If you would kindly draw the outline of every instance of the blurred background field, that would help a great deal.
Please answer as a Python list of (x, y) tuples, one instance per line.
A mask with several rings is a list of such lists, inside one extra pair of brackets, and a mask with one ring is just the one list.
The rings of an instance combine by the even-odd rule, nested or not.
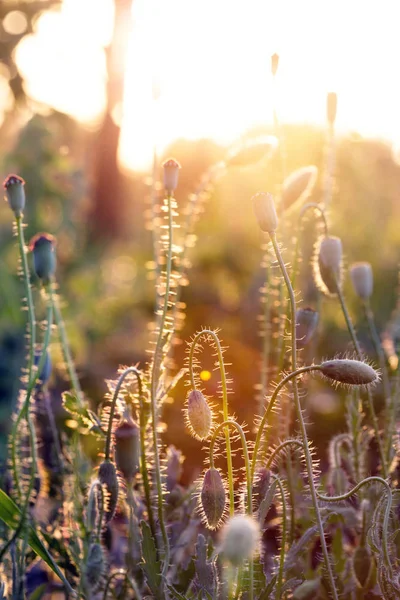
[[(161, 161), (172, 154), (182, 165), (176, 201), (182, 214), (207, 169), (225, 158), (232, 144), (263, 134), (274, 135), (273, 108), (278, 106), (287, 158), (286, 173), (305, 165), (316, 164), (320, 177), (309, 201), (320, 202), (323, 192), (326, 150), (325, 105), (327, 91), (338, 91), (335, 180), (331, 213), (331, 234), (342, 237), (347, 264), (364, 259), (372, 264), (375, 281), (373, 303), (380, 332), (396, 320), (397, 287), (400, 240), (400, 168), (394, 148), (400, 136), (397, 114), (400, 103), (393, 81), (394, 40), (390, 15), (395, 3), (385, 2), (379, 13), (386, 32), (379, 34), (379, 48), (368, 43), (372, 31), (380, 31), (378, 15), (364, 3), (357, 48), (350, 48), (357, 10), (339, 2), (332, 8), (330, 31), (323, 30), (328, 2), (277, 3), (233, 3), (81, 0), (19, 2), (3, 0), (0, 6), (0, 166), (4, 177), (13, 171), (27, 180), (26, 239), (43, 230), (57, 236), (58, 280), (72, 346), (85, 392), (95, 408), (106, 391), (104, 380), (114, 376), (119, 365), (145, 363), (155, 298), (151, 276), (152, 246), (149, 211), (153, 177), (158, 181)], [(177, 369), (183, 366), (186, 341), (203, 325), (220, 328), (233, 381), (231, 407), (241, 420), (251, 423), (257, 408), (254, 386), (259, 380), (259, 289), (263, 284), (261, 239), (249, 199), (259, 190), (275, 191), (281, 175), (278, 151), (271, 158), (245, 168), (229, 167), (210, 192), (196, 226), (197, 244), (190, 254), (189, 285), (183, 290), (188, 312), (174, 358)], [(17, 253), (10, 210), (4, 202), (0, 207), (0, 423), (3, 462), (6, 454), (5, 440), (24, 356), (25, 313), (20, 310), (22, 287), (17, 274)], [(344, 397), (316, 380), (309, 404), (310, 435), (322, 451), (328, 435), (343, 428)], [(192, 479), (201, 465), (197, 442), (187, 436), (181, 411), (187, 391), (180, 384), (163, 414), (167, 426), (163, 439), (180, 447), (187, 458), (185, 479)], [(346, 351), (350, 344), (337, 302), (323, 300), (324, 325), (310, 358)], [(317, 296), (309, 264), (316, 235), (315, 220), (311, 215), (302, 237), (303, 263), (299, 291), (305, 305), (316, 306)], [(345, 288), (361, 340), (369, 355), (373, 355), (362, 314), (346, 278)], [(204, 356), (205, 385), (211, 396), (219, 381), (209, 355)], [(53, 376), (53, 403), (58, 406), (64, 385), (62, 368), (56, 368)], [(276, 85), (271, 84), (270, 57), (276, 51), (281, 55)], [(286, 229), (287, 246), (298, 217), (293, 214)], [(56, 342), (50, 350), (56, 367), (61, 358)], [(294, 11), (288, 26), (284, 10)]]

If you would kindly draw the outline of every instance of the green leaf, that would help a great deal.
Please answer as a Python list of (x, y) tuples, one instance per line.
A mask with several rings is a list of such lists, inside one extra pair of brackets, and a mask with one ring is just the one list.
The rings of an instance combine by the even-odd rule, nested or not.
[(45, 583), (41, 585), (29, 596), (29, 600), (41, 600), (44, 596), (46, 592), (47, 584), (48, 583)]
[[(51, 569), (59, 578), (63, 583), (68, 592), (75, 597), (75, 594), (65, 577), (41, 541), (34, 528), (30, 524), (28, 527), (28, 544), (36, 554), (42, 558)], [(21, 511), (14, 502), (4, 491), (0, 489), (0, 518), (11, 530), (16, 530), (19, 524), (21, 516)], [(21, 537), (25, 535), (24, 529), (21, 532)]]
[(84, 433), (91, 432), (104, 438), (104, 432), (101, 428), (101, 425), (99, 420), (95, 414), (84, 406), (81, 406), (75, 394), (69, 391), (67, 391), (62, 394), (62, 402), (65, 409), (77, 422), (80, 430)]
[(268, 584), (264, 590), (258, 598), (258, 600), (269, 600), (271, 594), (274, 588), (275, 584), (277, 580), (277, 575), (274, 575), (271, 579)]
[(172, 596), (178, 600), (187, 600), (185, 596), (181, 594), (171, 585), (167, 585), (168, 590), (171, 592)]
[(162, 580), (160, 563), (157, 559), (157, 552), (150, 528), (146, 522), (142, 520), (141, 523), (142, 541), (141, 546), (142, 547), (143, 569), (145, 573), (148, 586), (156, 598), (162, 599), (163, 595), (161, 589)]

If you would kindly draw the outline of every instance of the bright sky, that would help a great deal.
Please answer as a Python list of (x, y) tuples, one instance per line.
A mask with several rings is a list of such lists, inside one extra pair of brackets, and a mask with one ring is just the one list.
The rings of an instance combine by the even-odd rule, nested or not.
[[(338, 128), (390, 139), (396, 142), (400, 141), (400, 38), (398, 31), (400, 0), (307, 0), (133, 0), (132, 33), (129, 49), (120, 154), (123, 164), (131, 168), (142, 168), (150, 164), (154, 143), (160, 150), (177, 137), (195, 138), (210, 137), (228, 145), (252, 126), (272, 123), (272, 79), (270, 71), (270, 57), (275, 51), (281, 56), (277, 78), (279, 110), (282, 121), (324, 123), (327, 91), (338, 92)], [(17, 49), (17, 60), (27, 80), (27, 90), (32, 97), (87, 122), (97, 120), (104, 106), (105, 62), (103, 48), (110, 38), (113, 9), (111, 0), (66, 0), (60, 13), (45, 14), (38, 20), (36, 33), (24, 39)], [(153, 82), (158, 82), (161, 97), (155, 102), (152, 96)]]

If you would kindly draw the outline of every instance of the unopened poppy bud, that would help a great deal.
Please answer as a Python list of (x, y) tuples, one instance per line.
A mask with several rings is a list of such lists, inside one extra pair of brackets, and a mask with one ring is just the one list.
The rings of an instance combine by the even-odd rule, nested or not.
[(338, 383), (341, 383), (353, 386), (367, 386), (379, 382), (379, 373), (368, 364), (361, 361), (349, 359), (334, 359), (332, 360), (325, 361), (318, 367), (324, 376)]
[(353, 264), (350, 268), (350, 275), (353, 287), (355, 292), (361, 300), (366, 300), (371, 297), (373, 290), (373, 274), (371, 265), (367, 262), (361, 262)]
[(271, 71), (273, 76), (275, 76), (277, 72), (279, 64), (279, 55), (276, 53), (274, 53), (271, 57)]
[(291, 173), (285, 180), (282, 188), (281, 201), (278, 208), (280, 213), (285, 212), (303, 202), (308, 198), (314, 187), (318, 176), (318, 171), (317, 167), (313, 165), (309, 165), (298, 169)]
[(3, 183), (4, 188), (6, 192), (5, 200), (8, 201), (9, 204), (16, 216), (20, 216), (22, 214), (25, 207), (25, 192), (24, 188), (25, 182), (21, 177), (12, 174), (7, 177)]
[(278, 224), (278, 220), (273, 196), (269, 193), (263, 193), (261, 192), (254, 195), (252, 199), (255, 215), (259, 225), (262, 231), (270, 233), (276, 231)]
[(167, 194), (171, 194), (177, 189), (179, 175), (180, 165), (175, 159), (172, 158), (167, 160), (163, 163), (164, 185)]
[(127, 483), (131, 481), (139, 471), (140, 443), (140, 429), (129, 414), (128, 417), (123, 419), (114, 431), (115, 449), (115, 459), (117, 468), (122, 474)]
[(334, 92), (329, 92), (327, 95), (327, 118), (329, 125), (333, 125), (336, 119), (337, 105), (337, 94)]
[(320, 579), (313, 579), (311, 580), (306, 580), (296, 588), (293, 592), (293, 600), (313, 600), (318, 597), (318, 592), (320, 589)]
[(104, 571), (105, 563), (103, 550), (100, 544), (95, 543), (90, 545), (86, 563), (84, 569), (84, 579), (86, 587), (89, 592), (93, 592), (97, 591), (102, 583)]
[(276, 137), (272, 136), (263, 136), (252, 139), (233, 148), (226, 159), (226, 163), (228, 166), (243, 167), (256, 164), (265, 158), (270, 156), (274, 152), (278, 145), (278, 141)]
[(29, 246), (30, 251), (33, 253), (33, 264), (36, 275), (41, 279), (43, 283), (47, 283), (51, 279), (55, 272), (56, 266), (55, 239), (49, 234), (41, 233), (34, 236), (31, 240)]
[(105, 519), (108, 523), (114, 516), (118, 501), (119, 486), (117, 474), (115, 465), (112, 462), (105, 460), (100, 465), (98, 473), (98, 480), (105, 486), (107, 494), (106, 502)]
[(314, 263), (314, 274), (317, 287), (324, 293), (328, 295), (333, 295), (337, 293), (337, 286), (341, 287), (342, 283), (342, 244), (340, 238), (332, 236), (324, 236), (317, 242)]
[(317, 311), (307, 307), (296, 310), (296, 340), (298, 349), (305, 347), (311, 339), (315, 332), (317, 328), (319, 316)]
[(197, 390), (193, 390), (188, 394), (187, 405), (187, 424), (193, 436), (200, 440), (206, 439), (210, 435), (212, 423), (212, 413), (209, 405), (203, 394)]
[(354, 552), (352, 562), (354, 575), (357, 583), (357, 587), (364, 589), (368, 589), (371, 585), (367, 585), (373, 582), (373, 573), (375, 569), (375, 562), (368, 547), (364, 545), (362, 546), (358, 546)]
[(251, 558), (257, 551), (260, 538), (260, 531), (258, 523), (252, 518), (246, 515), (238, 515), (229, 519), (222, 530), (221, 537), (221, 552), (226, 560), (235, 566), (240, 566), (246, 560)]
[(215, 529), (219, 527), (225, 510), (226, 500), (226, 493), (224, 483), (218, 470), (214, 468), (210, 468), (205, 472), (200, 496), (203, 512), (207, 526), (211, 529)]
[(86, 517), (87, 527), (90, 532), (94, 530), (97, 526), (99, 515), (99, 497), (101, 502), (101, 493), (102, 485), (100, 481), (97, 479), (92, 482), (89, 490), (88, 497), (88, 502), (86, 512)]

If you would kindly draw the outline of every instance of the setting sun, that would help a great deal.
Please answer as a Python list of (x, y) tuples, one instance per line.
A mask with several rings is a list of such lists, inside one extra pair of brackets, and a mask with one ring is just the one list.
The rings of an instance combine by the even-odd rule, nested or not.
[[(309, 0), (302, 2), (253, 0), (246, 3), (223, 0), (186, 1), (136, 0), (133, 4), (131, 37), (129, 43), (123, 107), (117, 107), (113, 116), (121, 122), (120, 161), (129, 168), (148, 168), (155, 147), (160, 151), (176, 138), (211, 138), (223, 144), (230, 144), (249, 128), (271, 124), (274, 94), (269, 58), (275, 51), (281, 56), (277, 79), (276, 100), (280, 116), (286, 122), (324, 123), (327, 91), (337, 91), (339, 98), (338, 131), (351, 130), (396, 141), (400, 136), (397, 114), (400, 103), (400, 88), (391, 84), (400, 43), (397, 34), (397, 2), (386, 0), (377, 7), (375, 3)], [(35, 33), (23, 39), (17, 50), (17, 59), (27, 82), (27, 91), (32, 98), (69, 114), (88, 124), (96, 122), (104, 108), (106, 72), (103, 47), (109, 42), (113, 8), (110, 0), (65, 0), (60, 12), (46, 13), (38, 19)]]

